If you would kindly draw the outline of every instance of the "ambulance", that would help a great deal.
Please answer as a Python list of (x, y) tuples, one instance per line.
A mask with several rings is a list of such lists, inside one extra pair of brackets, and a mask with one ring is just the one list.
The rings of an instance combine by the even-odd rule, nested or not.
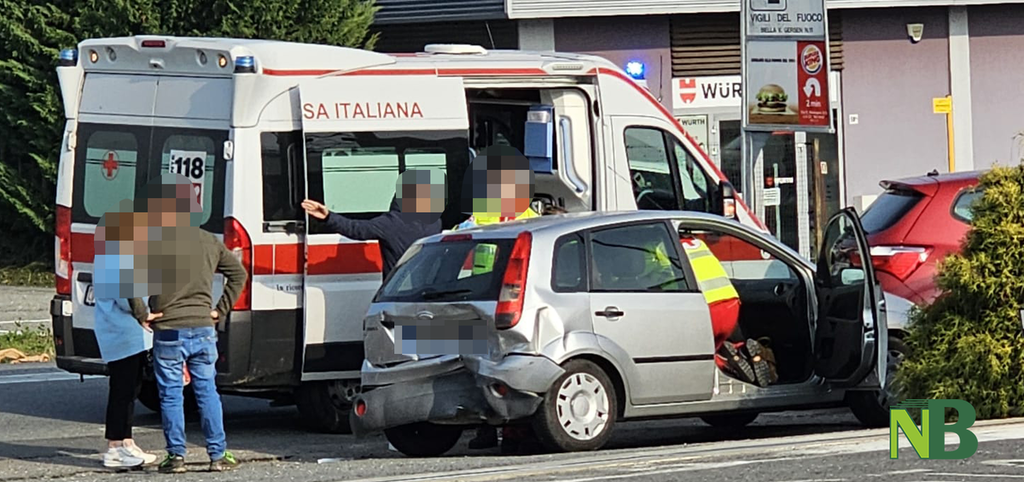
[[(270, 41), (142, 36), (87, 40), (61, 53), (58, 74), (66, 119), (57, 182), (55, 251), (56, 293), (50, 306), (59, 368), (78, 374), (106, 374), (94, 333), (92, 281), (93, 236), (97, 220), (160, 173), (170, 171), (189, 177), (203, 210), (201, 228), (218, 235), (251, 274), (231, 314), (217, 326), (219, 336), (218, 385), (222, 393), (249, 395), (295, 404), (312, 426), (328, 431), (347, 431), (351, 402), (359, 391), (364, 315), (381, 282), (381, 256), (375, 243), (349, 240), (308, 219), (299, 206), (304, 197), (323, 201), (332, 211), (364, 220), (388, 211), (399, 173), (407, 169), (434, 169), (445, 173), (449, 206), (441, 218), (449, 228), (466, 219), (458, 208), (464, 175), (475, 152), (493, 145), (509, 145), (526, 154), (536, 174), (536, 203), (558, 205), (570, 211), (689, 210), (729, 215), (742, 223), (764, 229), (704, 152), (647, 89), (607, 60), (593, 56), (547, 52), (491, 51), (472, 45), (429, 45), (421, 53), (390, 55), (349, 48)], [(154, 383), (149, 381), (142, 396), (143, 404), (158, 410)], [(220, 279), (215, 280), (214, 299), (220, 296)]]

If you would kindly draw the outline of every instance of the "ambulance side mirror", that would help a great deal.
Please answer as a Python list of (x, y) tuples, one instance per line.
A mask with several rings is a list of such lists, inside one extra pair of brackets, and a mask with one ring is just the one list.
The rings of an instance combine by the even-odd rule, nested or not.
[(732, 219), (737, 219), (736, 206), (736, 194), (735, 189), (731, 183), (727, 181), (721, 181), (719, 192), (720, 197), (718, 205), (721, 209), (721, 214), (725, 217)]

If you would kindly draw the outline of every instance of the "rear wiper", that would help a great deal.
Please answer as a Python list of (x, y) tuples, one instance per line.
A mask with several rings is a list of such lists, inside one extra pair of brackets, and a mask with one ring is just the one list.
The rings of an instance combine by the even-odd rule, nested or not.
[(450, 296), (466, 295), (472, 293), (472, 290), (468, 289), (463, 289), (440, 291), (433, 291), (428, 289), (421, 292), (420, 297), (426, 300), (432, 300)]

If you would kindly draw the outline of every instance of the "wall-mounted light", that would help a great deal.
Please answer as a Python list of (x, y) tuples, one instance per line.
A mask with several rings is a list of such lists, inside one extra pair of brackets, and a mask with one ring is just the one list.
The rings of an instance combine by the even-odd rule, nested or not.
[(923, 37), (924, 23), (911, 23), (906, 25), (907, 30), (907, 34), (913, 43), (918, 43)]
[(643, 80), (645, 77), (646, 69), (644, 63), (637, 61), (629, 61), (625, 67), (625, 72), (631, 77), (636, 80)]

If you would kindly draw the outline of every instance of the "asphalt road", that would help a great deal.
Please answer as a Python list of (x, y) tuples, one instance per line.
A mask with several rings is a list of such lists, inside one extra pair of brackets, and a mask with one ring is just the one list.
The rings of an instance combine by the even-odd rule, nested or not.
[[(848, 412), (842, 409), (762, 415), (751, 427), (739, 430), (714, 429), (692, 420), (620, 424), (608, 449), (592, 453), (525, 456), (501, 456), (495, 451), (470, 452), (463, 443), (450, 455), (434, 459), (410, 459), (389, 451), (382, 437), (357, 439), (351, 436), (312, 434), (298, 426), (293, 407), (271, 408), (266, 401), (234, 397), (224, 397), (229, 445), (245, 465), (236, 472), (217, 474), (203, 472), (206, 459), (197, 422), (190, 423), (189, 473), (173, 480), (260, 481), (366, 481), (383, 482), (445, 480), (475, 481), (479, 480), (584, 481), (621, 480), (648, 481), (806, 481), (893, 480), (897, 481), (1024, 480), (1024, 456), (1019, 447), (1024, 435), (1024, 420), (974, 426), (982, 441), (979, 453), (965, 461), (920, 460), (911, 448), (902, 449), (899, 460), (888, 459), (888, 430), (861, 430)], [(99, 466), (106, 384), (104, 378), (79, 379), (45, 365), (0, 366), (0, 482), (47, 480), (141, 480), (158, 476), (150, 470), (113, 474)], [(145, 448), (158, 453), (163, 444), (158, 417), (139, 405), (135, 438)]]

